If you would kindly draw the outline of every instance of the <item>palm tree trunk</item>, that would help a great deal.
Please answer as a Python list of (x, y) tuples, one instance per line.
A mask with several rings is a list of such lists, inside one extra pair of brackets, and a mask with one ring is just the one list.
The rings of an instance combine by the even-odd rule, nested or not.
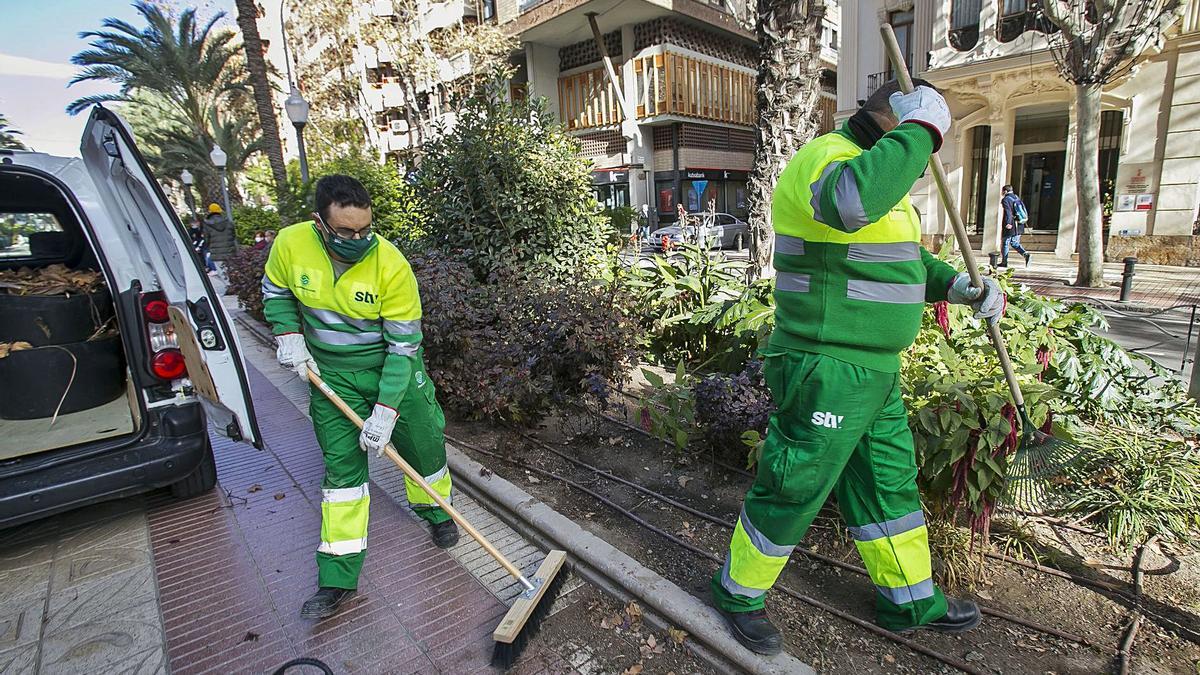
[(771, 262), (773, 231), (771, 220), (771, 196), (779, 175), (800, 146), (812, 138), (818, 128), (815, 112), (819, 97), (819, 47), (817, 42), (825, 9), (823, 0), (759, 0), (756, 27), (760, 51), (760, 64), (757, 76), (757, 133), (754, 162), (748, 184), (751, 274), (757, 278)]
[(1097, 84), (1076, 85), (1076, 192), (1078, 207), (1077, 239), (1079, 248), (1079, 258), (1076, 285), (1087, 287), (1099, 287), (1103, 285), (1103, 266), (1104, 258), (1102, 234), (1102, 207), (1100, 198), (1098, 166), (1099, 156), (1099, 129), (1101, 122), (1101, 85)]
[(242, 33), (247, 62), (253, 88), (255, 104), (265, 145), (265, 150), (271, 169), (277, 200), (282, 218), (283, 210), (282, 205), (287, 203), (289, 196), (286, 170), (273, 98), (273, 90), (268, 79), (266, 63), (256, 21), (257, 11), (254, 0), (236, 0), (238, 25)]

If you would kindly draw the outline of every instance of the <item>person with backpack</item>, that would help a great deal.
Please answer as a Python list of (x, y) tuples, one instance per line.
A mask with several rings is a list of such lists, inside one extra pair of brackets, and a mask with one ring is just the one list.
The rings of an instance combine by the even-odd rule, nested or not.
[(1002, 251), (1002, 260), (999, 267), (1008, 267), (1008, 260), (1010, 248), (1014, 249), (1024, 257), (1027, 267), (1032, 256), (1021, 246), (1020, 237), (1028, 221), (1028, 215), (1027, 210), (1020, 197), (1016, 195), (1011, 185), (1004, 185), (1002, 189), (1003, 236)]

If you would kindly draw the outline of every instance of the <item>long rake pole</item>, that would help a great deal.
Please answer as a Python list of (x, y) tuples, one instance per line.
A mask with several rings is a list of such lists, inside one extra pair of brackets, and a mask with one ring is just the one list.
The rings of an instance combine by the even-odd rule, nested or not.
[[(985, 288), (971, 247), (965, 225), (955, 205), (943, 164), (936, 150), (930, 155), (929, 166), (943, 206), (950, 219), (972, 285), (979, 289)], [(987, 321), (988, 333), (995, 348), (1003, 372), (1012, 395), (1014, 404), (1024, 424), (1029, 424), (1022, 393), (998, 322)], [(883, 23), (880, 28), (885, 47), (898, 79), (901, 92), (908, 93), (914, 90), (914, 86), (892, 26)]]

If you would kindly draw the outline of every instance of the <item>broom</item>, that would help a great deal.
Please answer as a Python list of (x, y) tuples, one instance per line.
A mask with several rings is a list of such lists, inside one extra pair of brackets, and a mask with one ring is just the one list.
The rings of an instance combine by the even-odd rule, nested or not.
[[(1036, 511), (1049, 499), (1050, 479), (1061, 475), (1081, 458), (1084, 448), (1070, 442), (1041, 432), (1029, 418), (1022, 393), (998, 322), (987, 321), (988, 332), (994, 346), (1020, 421), (1021, 439), (1009, 463), (1003, 500), (1015, 506)], [(969, 241), (965, 226), (952, 198), (947, 177), (936, 150), (930, 157), (929, 166), (944, 208), (950, 219), (965, 265), (973, 286), (977, 289), (983, 289), (983, 283)], [(880, 28), (885, 47), (898, 79), (900, 90), (906, 94), (914, 90), (913, 83), (891, 24), (882, 24)]]
[[(565, 582), (566, 575), (562, 574), (566, 553), (560, 550), (551, 550), (531, 580), (525, 577), (515, 565), (474, 527), (444, 498), (440, 495), (398, 454), (391, 442), (384, 447), (384, 454), (395, 463), (410, 480), (415, 483), (513, 577), (526, 589), (516, 600), (493, 633), (495, 643), (492, 664), (506, 669), (514, 663), (530, 638), (537, 630)], [(309, 381), (315, 386), (349, 419), (360, 429), (364, 426), (361, 417), (352, 409), (310, 368), (307, 373)]]

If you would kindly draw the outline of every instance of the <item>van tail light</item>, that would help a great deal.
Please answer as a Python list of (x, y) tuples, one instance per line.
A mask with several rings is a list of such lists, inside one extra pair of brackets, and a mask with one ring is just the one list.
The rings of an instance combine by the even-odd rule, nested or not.
[(155, 291), (141, 294), (140, 299), (143, 320), (150, 355), (148, 364), (150, 372), (161, 380), (170, 381), (186, 377), (187, 373), (186, 363), (178, 346), (178, 342), (174, 327), (170, 320), (169, 306), (162, 291)]

